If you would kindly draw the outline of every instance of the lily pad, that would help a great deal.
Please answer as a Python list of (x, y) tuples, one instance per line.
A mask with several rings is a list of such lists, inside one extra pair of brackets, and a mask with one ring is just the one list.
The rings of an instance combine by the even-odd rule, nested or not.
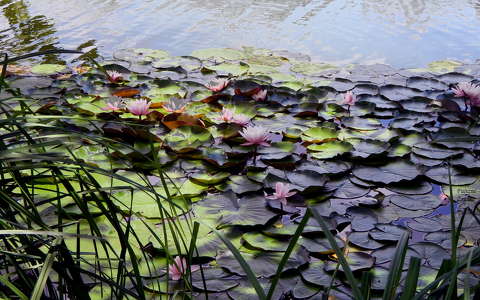
[(335, 141), (333, 142), (327, 142), (322, 144), (316, 145), (311, 145), (307, 147), (309, 150), (314, 151), (311, 156), (318, 159), (326, 159), (335, 157), (351, 151), (352, 145), (345, 142)]
[(403, 160), (398, 160), (383, 166), (377, 167), (361, 166), (353, 169), (353, 173), (355, 176), (363, 180), (368, 181), (378, 182), (387, 184), (399, 182), (404, 181), (409, 181), (414, 179), (421, 174), (420, 173), (415, 165)]
[(40, 64), (32, 67), (31, 71), (34, 73), (42, 75), (49, 75), (58, 73), (63, 71), (67, 68), (66, 67), (65, 65), (53, 64)]
[(208, 195), (206, 199), (199, 202), (194, 209), (195, 213), (205, 219), (209, 219), (219, 226), (242, 225), (246, 226), (263, 225), (277, 215), (265, 208), (265, 202), (264, 197), (259, 196), (238, 198), (235, 194), (230, 192), (218, 195)]

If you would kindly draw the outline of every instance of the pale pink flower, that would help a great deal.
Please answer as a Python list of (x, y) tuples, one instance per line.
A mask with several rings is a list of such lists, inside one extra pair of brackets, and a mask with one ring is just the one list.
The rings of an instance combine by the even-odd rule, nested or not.
[(275, 191), (272, 195), (268, 196), (265, 197), (268, 199), (275, 200), (279, 200), (283, 205), (287, 205), (287, 200), (286, 198), (290, 197), (296, 194), (296, 192), (290, 192), (290, 185), (281, 182), (277, 182), (275, 186)]
[(447, 194), (446, 196), (446, 194), (442, 192), (439, 196), (442, 205), (445, 205), (449, 203), (449, 198)]
[(122, 79), (123, 79), (123, 74), (119, 72), (112, 70), (106, 70), (107, 78), (111, 83), (116, 83)]
[(355, 104), (355, 103), (357, 100), (356, 96), (354, 95), (352, 91), (349, 91), (344, 94), (344, 98), (341, 104), (345, 105), (345, 104), (350, 106)]
[(453, 88), (453, 91), (455, 95), (455, 97), (464, 97), (469, 98), (470, 102), (470, 104), (476, 106), (480, 105), (480, 86), (478, 85), (467, 82), (462, 82), (458, 84), (457, 85), (457, 86)]
[(217, 120), (222, 121), (226, 123), (230, 123), (233, 119), (233, 116), (234, 114), (232, 110), (225, 108), (223, 108), (221, 114), (217, 119)]
[(107, 111), (113, 111), (113, 112), (122, 110), (123, 109), (123, 105), (122, 101), (115, 101), (111, 102), (107, 102), (105, 107), (101, 108), (102, 110)]
[(230, 80), (221, 78), (216, 78), (214, 79), (205, 85), (210, 90), (214, 92), (218, 92), (223, 90), (223, 89), (227, 87), (230, 82)]
[(467, 97), (469, 98), (478, 96), (480, 92), (480, 88), (478, 85), (468, 82), (460, 82), (460, 83), (456, 85), (453, 89), (453, 91), (455, 95), (455, 97)]
[(263, 89), (260, 90), (256, 93), (252, 95), (252, 98), (256, 101), (262, 101), (266, 99), (267, 94), (267, 90)]
[(180, 113), (184, 112), (186, 108), (185, 101), (177, 100), (178, 101), (172, 100), (171, 100), (167, 103), (162, 105), (162, 106), (167, 112), (174, 113)]
[[(173, 264), (170, 264), (168, 268), (169, 277), (173, 280), (177, 281), (178, 280), (183, 276), (181, 275), (185, 275), (188, 268), (186, 259), (179, 256), (177, 256), (174, 260)], [(190, 266), (190, 271), (193, 272), (198, 270), (199, 266), (195, 265), (191, 265), (193, 266)]]
[(240, 134), (247, 142), (240, 145), (244, 146), (257, 145), (269, 146), (271, 145), (267, 142), (269, 141), (268, 133), (266, 129), (260, 126), (248, 126), (241, 131)]
[(227, 123), (234, 123), (243, 126), (247, 125), (249, 123), (250, 119), (249, 117), (243, 114), (235, 114), (232, 110), (225, 108), (223, 108), (221, 114), (217, 119), (218, 120)]
[(151, 103), (146, 100), (142, 99), (138, 100), (136, 100), (131, 102), (127, 104), (127, 108), (129, 112), (135, 115), (139, 116), (146, 115), (149, 113), (150, 113), (149, 108)]
[(242, 114), (234, 114), (233, 118), (231, 122), (242, 126), (246, 126), (250, 122), (251, 118), (246, 115)]

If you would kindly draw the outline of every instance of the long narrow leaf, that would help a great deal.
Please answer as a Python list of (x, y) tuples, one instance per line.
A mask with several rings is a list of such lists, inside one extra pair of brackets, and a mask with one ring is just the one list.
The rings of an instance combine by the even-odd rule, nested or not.
[(232, 253), (246, 274), (249, 281), (252, 285), (256, 291), (259, 300), (266, 300), (266, 295), (256, 276), (248, 264), (242, 256), (238, 250), (225, 236), (215, 229), (212, 229), (214, 233), (218, 236), (229, 249)]
[(411, 257), (409, 265), (409, 269), (407, 275), (404, 289), (401, 297), (400, 300), (408, 300), (412, 299), (415, 294), (417, 287), (418, 280), (420, 269), (421, 259), (417, 257)]
[(314, 209), (310, 208), (310, 210), (313, 216), (317, 221), (322, 229), (323, 232), (326, 236), (330, 244), (334, 250), (336, 254), (346, 276), (351, 286), (354, 299), (358, 299), (359, 300), (363, 298), (361, 291), (359, 288), (358, 283), (353, 274), (343, 253), (337, 244), (334, 237), (330, 231), (327, 225), (320, 214)]
[(384, 292), (383, 296), (383, 300), (387, 300), (394, 299), (399, 282), (401, 277), (403, 265), (407, 249), (409, 236), (409, 232), (405, 232), (401, 237), (399, 241), (391, 264), (387, 282)]
[(11, 283), (6, 275), (0, 275), (0, 283), (1, 283), (11, 290), (14, 294), (22, 300), (28, 300), (29, 298), (12, 283)]
[(276, 272), (269, 289), (266, 299), (269, 300), (272, 298), (274, 292), (280, 278), (281, 273), (289, 258), (293, 250), (311, 215), (310, 211), (307, 210), (296, 230), (295, 233), (291, 239), (287, 248), (279, 264)]
[(55, 240), (53, 247), (50, 250), (46, 258), (41, 271), (38, 278), (31, 296), (31, 300), (40, 300), (43, 294), (44, 288), (49, 276), (52, 269), (53, 263), (55, 258), (56, 252), (55, 248), (61, 243), (62, 239), (60, 237)]

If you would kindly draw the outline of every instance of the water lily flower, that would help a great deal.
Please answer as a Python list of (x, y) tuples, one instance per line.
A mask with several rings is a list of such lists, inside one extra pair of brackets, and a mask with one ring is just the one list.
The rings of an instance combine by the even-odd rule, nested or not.
[(247, 115), (241, 114), (234, 114), (232, 121), (232, 123), (233, 123), (237, 124), (241, 126), (245, 126), (249, 123), (251, 119)]
[(458, 84), (457, 85), (457, 86), (453, 88), (453, 90), (455, 97), (465, 97), (469, 99), (470, 100), (470, 104), (474, 106), (480, 106), (480, 86), (478, 85), (467, 82), (462, 82)]
[(234, 123), (239, 125), (244, 126), (248, 124), (251, 118), (243, 114), (235, 114), (232, 110), (225, 108), (223, 108), (221, 114), (217, 119), (217, 120), (222, 121), (226, 123)]
[(267, 130), (263, 127), (259, 126), (248, 126), (241, 131), (240, 134), (247, 142), (246, 142), (240, 145), (244, 146), (257, 145), (270, 146), (269, 142), (268, 144), (269, 139)]
[[(177, 281), (178, 280), (185, 274), (188, 268), (187, 262), (185, 258), (181, 258), (180, 256), (177, 256), (174, 260), (173, 264), (170, 264), (168, 268), (169, 277), (173, 280)], [(190, 266), (190, 271), (193, 272), (198, 270), (199, 266), (195, 265), (191, 265), (193, 266)]]
[(167, 103), (162, 105), (162, 106), (167, 112), (174, 113), (182, 113), (184, 112), (186, 108), (185, 101), (177, 100), (178, 101), (172, 100), (171, 100)]
[(350, 106), (354, 105), (357, 100), (357, 99), (353, 92), (352, 91), (348, 91), (348, 92), (344, 94), (344, 98), (341, 104), (345, 105), (345, 104)]
[(123, 74), (119, 72), (112, 70), (106, 70), (107, 78), (111, 83), (116, 83), (122, 79), (123, 79)]
[(477, 90), (479, 87), (476, 85), (469, 82), (460, 82), (462, 83), (458, 83), (453, 89), (456, 98), (457, 97), (469, 97), (470, 95), (474, 95)]
[(221, 91), (229, 85), (230, 81), (231, 80), (220, 78), (215, 78), (210, 82), (206, 84), (206, 87), (210, 90), (214, 92), (218, 92)]
[(442, 205), (445, 205), (449, 203), (449, 198), (447, 194), (446, 196), (446, 194), (442, 192), (439, 196)]
[(139, 116), (146, 115), (151, 112), (150, 111), (149, 108), (151, 103), (146, 100), (143, 99), (137, 100), (131, 102), (127, 104), (127, 108), (129, 112), (135, 115)]
[(287, 205), (287, 200), (286, 198), (290, 197), (296, 194), (296, 192), (291, 192), (290, 189), (290, 185), (285, 183), (279, 182), (278, 181), (275, 185), (275, 193), (269, 196), (266, 196), (267, 199), (275, 200), (279, 200), (283, 205)]
[(113, 112), (122, 110), (123, 108), (123, 102), (120, 100), (116, 100), (118, 101), (107, 102), (106, 106), (102, 108), (101, 109), (105, 111), (113, 111)]
[(266, 98), (267, 94), (267, 90), (266, 89), (262, 89), (260, 90), (256, 93), (252, 95), (252, 98), (256, 101), (264, 101)]
[(233, 119), (233, 116), (234, 114), (232, 110), (225, 108), (223, 108), (221, 114), (217, 119), (217, 120), (222, 121), (226, 123), (230, 123)]

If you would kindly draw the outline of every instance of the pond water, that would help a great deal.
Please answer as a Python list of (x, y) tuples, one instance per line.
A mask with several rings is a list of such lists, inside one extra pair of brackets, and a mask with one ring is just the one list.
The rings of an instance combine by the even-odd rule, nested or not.
[[(400, 67), (418, 67), (434, 60), (449, 59), (472, 61), (478, 58), (477, 50), (480, 45), (480, 2), (471, 0), (203, 0), (81, 0), (0, 0), (0, 50), (17, 54), (56, 47), (78, 48), (109, 56), (115, 49), (133, 47), (164, 49), (176, 55), (187, 55), (198, 48), (252, 46), (293, 51), (308, 54), (316, 60), (343, 63), (360, 63), (381, 62)], [(51, 55), (47, 60), (54, 61), (56, 57)]]

